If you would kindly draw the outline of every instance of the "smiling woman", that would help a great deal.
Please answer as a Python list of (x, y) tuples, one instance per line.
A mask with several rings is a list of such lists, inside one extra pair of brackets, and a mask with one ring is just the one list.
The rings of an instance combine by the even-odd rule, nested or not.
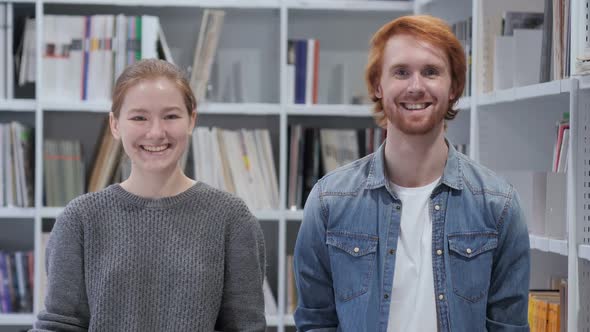
[(40, 312), (33, 331), (265, 331), (265, 321), (262, 285), (265, 267), (264, 241), (260, 225), (241, 199), (190, 179), (178, 165), (196, 122), (196, 101), (185, 77), (177, 67), (162, 60), (149, 59), (141, 61), (127, 68), (117, 80), (110, 117), (110, 127), (115, 138), (121, 141), (125, 152), (132, 161), (132, 170), (128, 179), (98, 192), (83, 195), (71, 201), (57, 220), (47, 246), (47, 262), (48, 280), (45, 310)]

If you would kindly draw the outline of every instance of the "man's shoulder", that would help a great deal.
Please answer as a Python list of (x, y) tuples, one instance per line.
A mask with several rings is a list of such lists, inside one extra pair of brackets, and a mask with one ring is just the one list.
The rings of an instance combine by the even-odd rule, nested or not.
[(485, 166), (477, 162), (462, 154), (458, 153), (458, 158), (460, 159), (461, 171), (465, 187), (473, 193), (473, 194), (505, 196), (511, 196), (514, 189), (512, 185), (503, 177)]
[(369, 154), (369, 155), (342, 166), (325, 174), (318, 182), (320, 185), (322, 193), (328, 193), (332, 192), (337, 193), (356, 192), (362, 188), (365, 184), (374, 167), (374, 154)]

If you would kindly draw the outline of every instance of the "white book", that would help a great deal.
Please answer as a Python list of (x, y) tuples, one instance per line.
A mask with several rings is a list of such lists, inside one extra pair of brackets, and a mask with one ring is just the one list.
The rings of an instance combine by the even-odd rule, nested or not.
[(124, 14), (120, 14), (116, 16), (115, 23), (115, 38), (113, 41), (113, 45), (115, 57), (114, 72), (114, 82), (118, 78), (125, 68), (126, 67), (127, 47), (127, 18)]
[(10, 83), (7, 80), (6, 70), (7, 64), (6, 59), (8, 51), (7, 42), (7, 33), (6, 10), (6, 4), (0, 2), (0, 99), (4, 99), (7, 95), (6, 90), (6, 86)]
[(230, 179), (226, 180), (224, 173), (224, 162), (223, 155), (220, 151), (219, 140), (219, 134), (217, 128), (214, 127), (210, 129), (209, 136), (210, 147), (213, 164), (212, 165), (212, 175), (215, 180), (216, 186), (220, 189), (230, 192), (232, 192), (232, 187), (227, 185), (230, 181)]
[(314, 73), (315, 45), (315, 39), (307, 39), (307, 50), (306, 71), (305, 94), (305, 104), (309, 105), (313, 103), (313, 89)]
[(539, 82), (540, 74), (540, 67), (542, 43), (542, 36), (543, 34), (541, 29), (514, 29), (514, 68), (514, 80), (513, 85), (516, 87), (535, 84)]
[(69, 50), (71, 41), (69, 27), (67, 23), (69, 19), (69, 16), (64, 15), (55, 16), (56, 20), (55, 23), (56, 25), (54, 29), (56, 44), (55, 70), (54, 73), (53, 82), (48, 83), (54, 85), (55, 95), (50, 99), (69, 100), (70, 91), (68, 91), (69, 87), (67, 83), (69, 76), (69, 72), (72, 68), (69, 60), (70, 54)]
[(249, 193), (255, 198), (256, 202), (255, 208), (260, 209), (271, 209), (271, 205), (270, 192), (264, 178), (263, 174), (262, 165), (261, 146), (258, 145), (255, 135), (254, 130), (241, 129), (241, 133), (245, 144), (250, 167), (249, 171), (252, 176), (252, 181), (249, 185)]
[(57, 87), (55, 83), (57, 78), (58, 66), (57, 67), (58, 55), (58, 37), (57, 26), (58, 18), (54, 15), (45, 15), (44, 20), (43, 37), (42, 46), (43, 44), (42, 54), (43, 64), (42, 87), (42, 95), (45, 100), (55, 99), (58, 94)]
[(160, 26), (158, 17), (154, 16), (143, 15), (141, 18), (142, 22), (141, 29), (141, 55), (142, 59), (158, 58), (157, 49), (157, 44)]
[(229, 164), (228, 155), (226, 149), (226, 143), (225, 139), (224, 130), (217, 128), (213, 127), (211, 130), (215, 147), (218, 152), (214, 154), (219, 156), (219, 162), (221, 174), (221, 180), (226, 191), (231, 193), (236, 194), (236, 188)]
[(103, 24), (103, 20), (101, 15), (93, 15), (88, 17), (90, 30), (88, 35), (87, 46), (85, 46), (85, 51), (87, 52), (86, 76), (86, 100), (91, 100), (96, 101), (100, 93), (100, 83), (101, 59), (99, 51), (99, 45), (98, 41), (101, 35), (101, 27)]
[(10, 99), (14, 98), (14, 58), (12, 50), (13, 48), (13, 26), (14, 22), (13, 15), (13, 3), (7, 3), (6, 6), (6, 49), (11, 51), (6, 52), (6, 98)]
[(110, 43), (102, 42), (101, 52), (102, 60), (101, 80), (103, 81), (100, 99), (106, 101), (110, 101), (112, 96), (114, 69), (114, 56), (112, 43), (115, 33), (115, 16), (111, 15), (104, 16), (102, 41), (110, 41)]
[(267, 129), (259, 129), (255, 130), (257, 138), (258, 144), (261, 148), (263, 156), (263, 165), (264, 163), (263, 172), (263, 176), (268, 180), (267, 189), (270, 194), (271, 200), (271, 208), (275, 209), (279, 209), (279, 194), (276, 171), (273, 154), (270, 137), (269, 130)]
[(6, 198), (7, 206), (14, 207), (16, 202), (16, 198), (14, 178), (13, 155), (13, 144), (10, 124), (5, 124), (4, 137), (6, 150), (7, 152), (5, 162), (5, 167), (6, 193)]
[(20, 178), (24, 177), (24, 170), (22, 166), (22, 149), (20, 141), (20, 129), (17, 122), (10, 122), (11, 131), (11, 135), (13, 154), (13, 178), (15, 189), (15, 205), (21, 207), (25, 206), (23, 196), (24, 198), (25, 189), (23, 186), (23, 182)]
[(85, 30), (85, 18), (82, 16), (64, 16), (63, 20), (61, 23), (65, 28), (70, 47), (68, 61), (67, 70), (65, 74), (64, 84), (65, 88), (65, 95), (67, 100), (76, 101), (82, 100), (82, 96), (84, 65), (84, 51), (83, 47), (85, 38), (84, 34)]
[(515, 62), (514, 57), (514, 36), (495, 36), (494, 63), (494, 70), (493, 74), (494, 80), (493, 82), (494, 90), (500, 90), (512, 88), (514, 83), (514, 67)]

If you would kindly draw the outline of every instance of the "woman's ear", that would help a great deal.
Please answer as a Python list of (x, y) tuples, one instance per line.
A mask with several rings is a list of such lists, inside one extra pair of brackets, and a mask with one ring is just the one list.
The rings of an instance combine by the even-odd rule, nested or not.
[(118, 140), (120, 139), (120, 135), (118, 125), (119, 127), (119, 122), (117, 118), (115, 116), (113, 112), (109, 112), (109, 124), (111, 131), (112, 134), (115, 139)]
[(190, 117), (190, 123), (189, 128), (188, 135), (191, 135), (194, 129), (195, 125), (196, 125), (197, 115), (196, 109), (194, 109), (191, 114)]

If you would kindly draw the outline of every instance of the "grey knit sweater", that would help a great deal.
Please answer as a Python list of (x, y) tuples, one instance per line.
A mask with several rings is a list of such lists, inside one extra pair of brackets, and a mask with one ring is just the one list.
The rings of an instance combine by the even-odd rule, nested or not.
[(240, 199), (199, 182), (186, 191), (176, 196), (159, 199), (148, 199), (131, 194), (118, 185), (112, 185), (102, 191), (84, 195), (70, 202), (55, 223), (47, 248), (48, 283), (45, 303), (46, 309), (40, 313), (32, 331), (222, 331), (264, 331), (265, 325), (263, 294), (262, 288), (265, 262), (264, 238), (259, 224)]

